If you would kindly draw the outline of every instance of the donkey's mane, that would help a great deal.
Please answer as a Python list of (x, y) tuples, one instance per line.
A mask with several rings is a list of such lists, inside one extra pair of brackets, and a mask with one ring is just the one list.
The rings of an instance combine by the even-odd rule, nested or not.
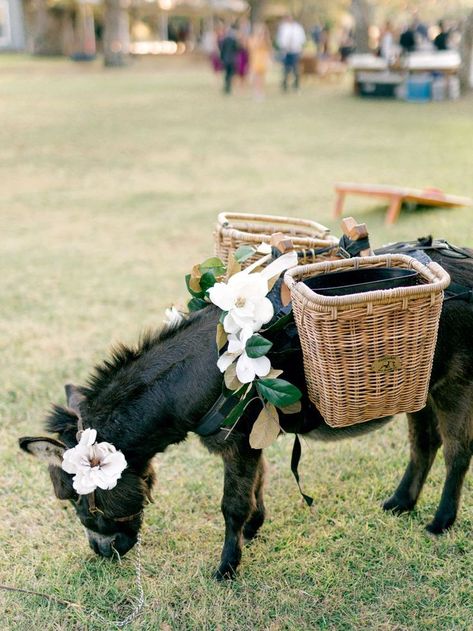
[(179, 324), (166, 325), (161, 329), (144, 331), (135, 346), (131, 346), (120, 343), (113, 346), (108, 357), (100, 364), (94, 367), (93, 372), (89, 375), (86, 386), (81, 389), (84, 394), (89, 397), (94, 395), (108, 385), (119, 372), (129, 366), (143, 355), (152, 350), (158, 345), (172, 338), (178, 333), (188, 328), (195, 319), (197, 314), (184, 319)]

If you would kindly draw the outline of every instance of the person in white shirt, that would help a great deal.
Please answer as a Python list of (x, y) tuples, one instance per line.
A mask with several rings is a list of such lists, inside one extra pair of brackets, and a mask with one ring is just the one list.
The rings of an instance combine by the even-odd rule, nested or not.
[(306, 36), (303, 27), (291, 16), (286, 16), (279, 27), (277, 35), (277, 44), (283, 56), (283, 78), (282, 87), (285, 92), (288, 88), (288, 80), (291, 73), (295, 76), (293, 86), (296, 91), (299, 86), (299, 58), (306, 40)]

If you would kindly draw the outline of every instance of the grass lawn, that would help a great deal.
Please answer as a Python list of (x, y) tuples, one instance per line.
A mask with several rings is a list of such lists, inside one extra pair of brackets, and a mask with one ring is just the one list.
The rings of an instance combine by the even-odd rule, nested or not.
[[(134, 342), (142, 328), (160, 326), (164, 307), (185, 301), (183, 274), (212, 251), (212, 228), (218, 211), (267, 212), (313, 218), (339, 231), (331, 216), (335, 179), (436, 187), (459, 194), (473, 196), (473, 100), (422, 105), (355, 100), (347, 84), (308, 84), (298, 96), (279, 94), (275, 73), (266, 102), (255, 102), (244, 92), (224, 99), (216, 78), (205, 68), (173, 60), (137, 64), (125, 70), (103, 71), (99, 64), (83, 67), (64, 60), (44, 61), (0, 56), (1, 272), (0, 363), (0, 583), (47, 593), (84, 606), (72, 609), (29, 595), (0, 591), (1, 630), (111, 629), (93, 611), (112, 620), (127, 612), (122, 600), (134, 594), (133, 552), (121, 565), (94, 557), (71, 507), (55, 500), (46, 467), (18, 451), (17, 437), (42, 433), (42, 421), (51, 401), (64, 402), (63, 384), (70, 380), (81, 383), (115, 340)], [(459, 521), (449, 535), (433, 540), (422, 530), (436, 509), (443, 479), (443, 461), (439, 455), (416, 511), (399, 519), (385, 514), (378, 507), (398, 483), (408, 456), (405, 420), (399, 417), (390, 427), (353, 442), (305, 445), (301, 471), (304, 489), (316, 498), (313, 510), (304, 506), (288, 467), (292, 441), (286, 437), (266, 451), (270, 466), (266, 498), (269, 515), (260, 538), (245, 550), (238, 581), (223, 586), (211, 580), (224, 535), (219, 506), (223, 475), (220, 461), (206, 452), (195, 437), (155, 458), (158, 477), (154, 505), (148, 508), (142, 537), (146, 612), (132, 627), (137, 629), (216, 630), (470, 630), (473, 625), (473, 482), (467, 478)], [(350, 197), (346, 207), (369, 226), (373, 245), (432, 233), (461, 245), (473, 245), (472, 209), (402, 212), (398, 225), (384, 228), (384, 207)]]

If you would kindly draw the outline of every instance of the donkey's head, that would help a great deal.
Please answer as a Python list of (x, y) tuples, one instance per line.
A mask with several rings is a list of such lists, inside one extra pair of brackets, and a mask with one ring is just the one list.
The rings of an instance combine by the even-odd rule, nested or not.
[[(155, 477), (152, 467), (147, 460), (144, 465), (138, 466), (132, 461), (128, 461), (115, 487), (109, 490), (98, 488), (89, 493), (79, 494), (73, 484), (73, 475), (63, 469), (63, 456), (66, 450), (74, 448), (78, 444), (77, 434), (83, 427), (83, 412), (87, 405), (86, 398), (81, 390), (73, 386), (66, 385), (67, 407), (55, 406), (48, 420), (48, 428), (58, 434), (58, 440), (50, 437), (24, 437), (18, 440), (22, 449), (36, 456), (47, 463), (55, 494), (59, 499), (71, 501), (80, 520), (86, 530), (90, 547), (100, 556), (111, 557), (116, 550), (122, 556), (135, 545), (142, 522), (144, 506), (151, 501), (151, 490)], [(98, 440), (103, 438), (98, 432)]]

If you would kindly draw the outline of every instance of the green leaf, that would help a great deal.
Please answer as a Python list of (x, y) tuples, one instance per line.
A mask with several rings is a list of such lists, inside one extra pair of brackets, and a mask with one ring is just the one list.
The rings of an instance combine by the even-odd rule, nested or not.
[(293, 314), (292, 310), (287, 314), (282, 316), (275, 321), (272, 325), (265, 329), (261, 329), (266, 333), (274, 333), (282, 329), (289, 323), (293, 320)]
[(200, 291), (198, 292), (192, 289), (190, 285), (191, 279), (192, 278), (191, 274), (186, 274), (185, 279), (186, 285), (189, 292), (193, 297), (197, 298), (201, 298), (203, 297), (205, 293), (204, 291)]
[(272, 348), (272, 343), (261, 336), (262, 335), (254, 334), (246, 343), (245, 349), (248, 356), (253, 359), (261, 357), (267, 354), (267, 352)]
[(198, 311), (208, 306), (209, 303), (202, 299), (197, 297), (193, 297), (187, 304), (187, 307), (190, 312), (193, 312)]
[(234, 425), (239, 419), (242, 415), (246, 408), (253, 399), (254, 398), (253, 394), (254, 392), (252, 388), (251, 391), (242, 399), (239, 402), (231, 411), (222, 424), (223, 427), (230, 427)]
[(212, 257), (207, 259), (202, 263), (198, 266), (202, 275), (208, 272), (212, 272), (215, 277), (221, 276), (226, 274), (226, 268), (224, 264), (220, 258), (216, 257)]
[(256, 387), (260, 395), (266, 400), (278, 407), (284, 407), (292, 404), (299, 400), (302, 396), (302, 392), (297, 387), (283, 379), (277, 379), (265, 378), (256, 380)]
[(254, 247), (247, 245), (241, 245), (234, 253), (235, 260), (239, 263), (243, 263), (253, 255), (255, 254), (256, 250)]
[(215, 276), (213, 272), (209, 271), (203, 273), (200, 279), (200, 285), (201, 287), (204, 292), (211, 288), (217, 281)]

